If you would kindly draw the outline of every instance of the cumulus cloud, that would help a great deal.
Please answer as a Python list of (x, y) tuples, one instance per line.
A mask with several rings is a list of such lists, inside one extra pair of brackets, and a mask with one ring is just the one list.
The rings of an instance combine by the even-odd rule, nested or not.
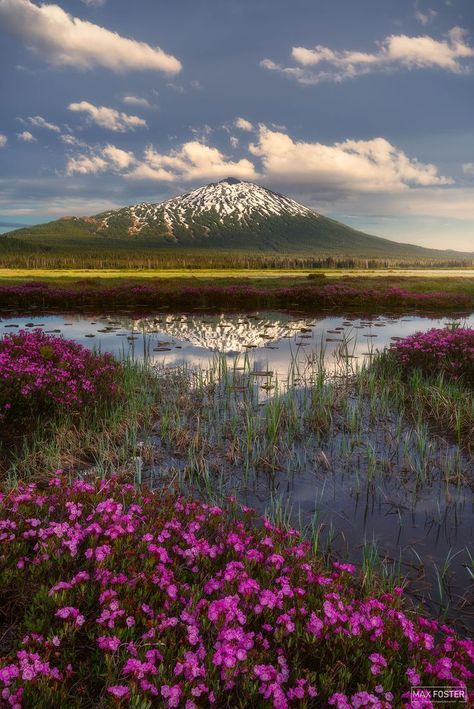
[(261, 159), (264, 177), (274, 183), (297, 188), (319, 189), (324, 194), (375, 192), (399, 192), (415, 187), (452, 184), (452, 179), (439, 175), (436, 166), (410, 158), (401, 150), (381, 136), (370, 140), (347, 140), (329, 145), (316, 142), (311, 143), (294, 141), (287, 133), (270, 129), (261, 124), (258, 142), (251, 144), (250, 152)]
[(237, 117), (234, 122), (234, 126), (242, 131), (251, 132), (255, 129), (252, 123), (244, 118), (240, 117)]
[(37, 140), (36, 139), (30, 131), (24, 130), (26, 131), (20, 132), (22, 133), (17, 134), (18, 140), (28, 143), (29, 142), (34, 142)]
[(102, 151), (102, 156), (107, 159), (117, 168), (122, 170), (127, 168), (136, 161), (133, 153), (119, 148), (113, 145), (109, 144)]
[(155, 181), (172, 182), (176, 180), (176, 176), (170, 171), (160, 168), (154, 168), (147, 164), (141, 161), (132, 172), (126, 174), (125, 177), (135, 180), (146, 181)]
[[(317, 197), (320, 205), (335, 205), (354, 201), (361, 205), (368, 200), (378, 201), (414, 193), (422, 193), (430, 189), (453, 193), (453, 180), (439, 173), (435, 165), (417, 160), (383, 137), (377, 137), (367, 140), (346, 140), (329, 144), (296, 140), (285, 131), (259, 124), (257, 137), (249, 147), (249, 155), (238, 160), (224, 153), (218, 148), (198, 140), (190, 140), (168, 151), (160, 151), (149, 145), (140, 156), (111, 144), (100, 147), (88, 147), (69, 159), (66, 170), (67, 174), (91, 174), (107, 171), (130, 180), (170, 183), (188, 183), (199, 184), (232, 176), (245, 180), (258, 181), (270, 187), (300, 198), (304, 195), (311, 200)], [(234, 140), (231, 145), (239, 147)]]
[(254, 179), (258, 176), (255, 167), (251, 161), (247, 159), (233, 161), (216, 148), (197, 141), (190, 141), (183, 144), (180, 148), (172, 150), (168, 154), (156, 152), (151, 146), (145, 150), (144, 161), (131, 172), (126, 175), (129, 179), (137, 179), (196, 181), (221, 179), (229, 175), (244, 179)]
[(31, 116), (27, 118), (28, 122), (32, 125), (39, 128), (43, 128), (55, 132), (60, 133), (61, 131), (57, 125), (47, 121), (41, 116)]
[(466, 31), (459, 27), (455, 27), (450, 30), (445, 38), (438, 40), (426, 35), (421, 36), (391, 35), (378, 44), (378, 49), (375, 53), (347, 50), (333, 50), (320, 44), (313, 48), (299, 47), (292, 47), (291, 55), (297, 66), (285, 67), (269, 59), (261, 60), (261, 66), (265, 69), (278, 72), (288, 76), (303, 84), (315, 84), (325, 81), (339, 82), (378, 71), (401, 69), (439, 69), (455, 73), (463, 73), (471, 64), (474, 57), (474, 47), (468, 43)]
[(462, 165), (462, 169), (465, 175), (474, 175), (474, 164), (473, 162), (469, 162)]
[(109, 166), (108, 162), (99, 156), (82, 154), (75, 157), (70, 157), (67, 162), (66, 169), (66, 175), (80, 174), (82, 175), (93, 174), (105, 171)]
[(232, 148), (235, 149), (239, 146), (239, 140), (236, 136), (232, 136), (232, 134), (229, 138), (229, 141)]
[(3, 134), (0, 134), (0, 148), (4, 147), (7, 143), (7, 136)]
[(131, 95), (127, 95), (122, 98), (123, 103), (130, 105), (138, 106), (146, 108), (150, 108), (152, 106), (146, 98), (138, 97)]
[(181, 70), (182, 66), (179, 60), (158, 47), (154, 47), (146, 43), (127, 38), (98, 25), (72, 16), (57, 5), (51, 4), (36, 5), (29, 0), (0, 0), (0, 23), (3, 29), (22, 39), (28, 47), (54, 65), (69, 65), (83, 69), (89, 69), (98, 66), (117, 72), (123, 72), (135, 70), (149, 70), (175, 74)]
[(119, 173), (131, 167), (136, 161), (133, 152), (124, 150), (112, 144), (107, 145), (101, 149), (98, 148), (94, 149), (84, 144), (81, 145), (88, 150), (88, 153), (84, 153), (68, 158), (66, 166), (66, 175), (80, 174), (85, 175), (108, 171)]
[(86, 101), (71, 103), (68, 107), (70, 111), (77, 112), (81, 112), (85, 113), (91, 122), (115, 132), (126, 132), (134, 129), (138, 127), (146, 127), (147, 125), (145, 120), (137, 116), (127, 114), (105, 106), (96, 106)]

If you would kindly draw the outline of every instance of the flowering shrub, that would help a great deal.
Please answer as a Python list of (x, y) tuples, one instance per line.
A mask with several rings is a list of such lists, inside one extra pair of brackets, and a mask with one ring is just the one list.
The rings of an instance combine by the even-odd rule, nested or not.
[(96, 354), (74, 342), (47, 335), (39, 330), (20, 331), (0, 339), (0, 420), (4, 425), (11, 422), (17, 425), (22, 418), (47, 417), (61, 410), (71, 413), (82, 412), (85, 407), (97, 404), (114, 397), (118, 392), (118, 386), (120, 367), (109, 354)]
[(362, 593), (352, 565), (336, 563), (326, 568), (296, 531), (279, 529), (256, 518), (251, 510), (238, 511), (232, 502), (223, 508), (180, 498), (164, 497), (111, 479), (90, 483), (79, 480), (69, 483), (59, 471), (47, 486), (23, 485), (0, 496), (0, 633), (3, 657), (0, 661), (0, 694), (5, 706), (80, 706), (249, 707), (375, 707), (410, 706), (409, 685), (467, 685), (473, 675), (468, 665), (474, 658), (474, 643), (460, 639), (447, 627), (404, 611), (400, 590), (368, 597)]
[(400, 362), (408, 369), (419, 368), (427, 375), (443, 373), (452, 379), (461, 379), (470, 385), (474, 387), (474, 329), (464, 328), (445, 328), (443, 329), (432, 329), (424, 333), (418, 332), (395, 343), (392, 348)]
[(309, 284), (287, 287), (257, 287), (246, 285), (203, 285), (195, 287), (179, 285), (133, 284), (127, 283), (107, 288), (93, 287), (83, 284), (73, 288), (61, 288), (38, 282), (16, 286), (0, 286), (0, 305), (27, 308), (34, 304), (41, 307), (74, 308), (84, 306), (117, 309), (129, 306), (146, 307), (203, 307), (228, 309), (247, 307), (255, 308), (270, 307), (288, 308), (295, 307), (313, 310), (319, 307), (331, 307), (358, 308), (364, 310), (378, 308), (399, 308), (410, 309), (417, 308), (442, 309), (469, 308), (474, 304), (470, 295), (438, 292), (415, 292), (402, 288), (359, 288), (344, 284), (313, 285)]

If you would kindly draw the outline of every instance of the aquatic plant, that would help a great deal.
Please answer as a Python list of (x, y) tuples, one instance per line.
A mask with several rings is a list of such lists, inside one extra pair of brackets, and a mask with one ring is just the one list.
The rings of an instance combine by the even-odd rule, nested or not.
[(449, 327), (440, 329), (434, 328), (426, 332), (418, 332), (403, 339), (393, 344), (391, 349), (395, 353), (398, 360), (406, 370), (420, 369), (425, 375), (434, 376), (441, 373), (451, 380), (461, 380), (470, 386), (474, 386), (474, 328)]
[(0, 662), (0, 693), (5, 706), (81, 707), (88, 706), (243, 707), (375, 707), (410, 706), (410, 685), (445, 685), (465, 687), (474, 676), (469, 666), (474, 657), (474, 643), (457, 637), (449, 627), (416, 615), (403, 604), (402, 588), (366, 595), (351, 564), (326, 565), (296, 531), (277, 527), (230, 500), (222, 507), (152, 492), (112, 479), (90, 482), (83, 480), (70, 481), (58, 470), (46, 485), (23, 484), (0, 494), (1, 571), (0, 618), (3, 657)]
[(108, 354), (97, 354), (74, 342), (46, 334), (39, 330), (15, 332), (0, 339), (0, 420), (5, 427), (13, 423), (17, 428), (24, 420), (33, 421), (40, 416), (42, 422), (60, 412), (65, 412), (71, 415), (82, 413), (87, 407), (96, 406), (117, 396), (120, 386), (120, 365)]

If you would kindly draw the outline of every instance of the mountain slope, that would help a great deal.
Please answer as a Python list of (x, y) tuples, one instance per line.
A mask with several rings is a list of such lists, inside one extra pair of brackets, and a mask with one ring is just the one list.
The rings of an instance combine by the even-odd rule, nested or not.
[(10, 233), (16, 237), (45, 248), (61, 243), (63, 247), (77, 247), (83, 244), (86, 249), (107, 245), (112, 248), (137, 247), (141, 250), (147, 247), (187, 248), (237, 250), (324, 255), (334, 254), (367, 257), (439, 257), (452, 254), (458, 256), (464, 254), (426, 249), (418, 246), (403, 244), (362, 233), (334, 220), (325, 217), (289, 198), (253, 183), (227, 178), (157, 204), (142, 203), (88, 217), (66, 217), (51, 223), (26, 228)]

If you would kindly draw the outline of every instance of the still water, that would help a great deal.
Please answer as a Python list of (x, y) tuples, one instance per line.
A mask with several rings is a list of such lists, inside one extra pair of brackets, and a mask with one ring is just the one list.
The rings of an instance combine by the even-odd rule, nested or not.
[(302, 362), (311, 351), (325, 349), (328, 369), (333, 366), (333, 354), (345, 340), (349, 353), (355, 360), (363, 360), (369, 352), (385, 348), (398, 338), (435, 327), (443, 327), (455, 321), (474, 327), (474, 314), (454, 316), (421, 316), (417, 315), (397, 316), (325, 316), (310, 317), (305, 314), (261, 311), (248, 314), (167, 314), (158, 312), (152, 315), (142, 316), (97, 315), (93, 316), (59, 315), (0, 317), (0, 336), (19, 329), (40, 328), (46, 332), (74, 340), (88, 347), (112, 353), (116, 356), (149, 357), (151, 361), (171, 366), (184, 363), (206, 366), (215, 352), (224, 353), (230, 362), (239, 354), (247, 352), (253, 369), (271, 370), (282, 379), (286, 376), (290, 362), (295, 359)]

